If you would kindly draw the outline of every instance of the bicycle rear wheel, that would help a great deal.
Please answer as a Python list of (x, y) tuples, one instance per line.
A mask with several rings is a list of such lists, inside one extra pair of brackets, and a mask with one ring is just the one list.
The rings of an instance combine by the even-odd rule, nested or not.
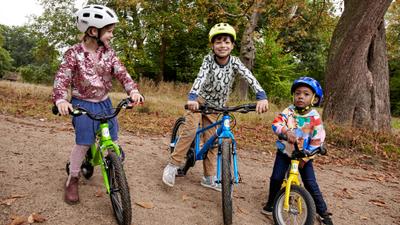
[(225, 225), (229, 225), (232, 224), (232, 198), (233, 186), (231, 166), (232, 149), (232, 145), (229, 140), (230, 139), (224, 139), (222, 142), (222, 197), (223, 219)]
[(310, 194), (304, 188), (297, 185), (292, 185), (291, 188), (289, 200), (289, 211), (284, 210), (285, 188), (281, 189), (277, 195), (274, 202), (273, 212), (273, 216), (275, 224), (282, 225), (288, 225), (292, 224), (301, 225), (310, 225), (314, 224), (316, 212), (315, 204)]
[(121, 162), (115, 152), (111, 151), (110, 150), (106, 158), (108, 168), (107, 172), (109, 181), (110, 189), (110, 196), (111, 202), (115, 216), (119, 225), (130, 225), (132, 220), (132, 212), (129, 188), (127, 181)]
[[(174, 152), (176, 144), (179, 140), (181, 136), (182, 125), (185, 123), (185, 117), (181, 117), (176, 120), (176, 121), (172, 130), (172, 132), (170, 144), (169, 149), (171, 155)], [(178, 173), (177, 176), (185, 176), (190, 167), (193, 167), (195, 163), (194, 140), (190, 148), (187, 153), (186, 157), (186, 161), (184, 166), (178, 169)]]

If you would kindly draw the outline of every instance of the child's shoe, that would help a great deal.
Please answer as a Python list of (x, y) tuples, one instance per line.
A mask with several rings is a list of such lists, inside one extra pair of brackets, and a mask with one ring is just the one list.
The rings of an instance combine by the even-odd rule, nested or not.
[(79, 202), (78, 186), (79, 182), (79, 177), (75, 177), (69, 176), (66, 182), (65, 190), (64, 195), (64, 199), (66, 203), (71, 204), (75, 204)]
[(262, 214), (271, 216), (273, 213), (273, 207), (271, 205), (267, 204), (262, 208), (261, 212)]
[(175, 182), (175, 177), (177, 173), (177, 171), (179, 167), (170, 163), (164, 168), (163, 174), (162, 181), (167, 185), (171, 187), (173, 187)]
[(221, 184), (220, 183), (216, 183), (215, 181), (215, 177), (213, 176), (204, 176), (202, 179), (201, 184), (202, 186), (213, 189), (214, 190), (221, 192), (222, 191), (221, 186)]
[(330, 225), (334, 225), (333, 224), (331, 217), (330, 217), (332, 214), (328, 212), (325, 212), (325, 213), (321, 215), (321, 220), (322, 224)]

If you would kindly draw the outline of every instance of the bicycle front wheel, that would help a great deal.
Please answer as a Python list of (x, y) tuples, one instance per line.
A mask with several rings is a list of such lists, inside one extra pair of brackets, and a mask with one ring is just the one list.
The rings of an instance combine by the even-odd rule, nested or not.
[(310, 194), (304, 188), (297, 185), (292, 185), (289, 198), (289, 210), (284, 210), (285, 188), (281, 189), (274, 201), (273, 213), (273, 217), (276, 224), (281, 225), (310, 225), (314, 224), (316, 212), (315, 204)]
[(108, 176), (110, 188), (110, 196), (111, 202), (115, 216), (119, 225), (130, 225), (132, 220), (132, 212), (129, 188), (125, 174), (121, 162), (115, 152), (111, 151), (110, 150), (106, 158), (107, 162), (108, 170)]
[(232, 148), (232, 144), (231, 144), (229, 139), (224, 139), (222, 143), (222, 178), (222, 201), (223, 215), (224, 225), (228, 225), (232, 224), (232, 196), (233, 186), (231, 166)]

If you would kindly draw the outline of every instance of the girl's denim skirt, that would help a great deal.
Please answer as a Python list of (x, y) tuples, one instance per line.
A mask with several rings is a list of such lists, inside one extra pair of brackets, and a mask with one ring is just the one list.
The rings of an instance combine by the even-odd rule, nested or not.
[[(95, 142), (96, 138), (96, 131), (99, 129), (100, 121), (96, 121), (91, 119), (86, 115), (80, 115), (82, 116), (73, 117), (72, 122), (75, 132), (76, 137), (75, 138), (76, 144), (81, 145), (91, 145)], [(97, 103), (82, 100), (75, 98), (71, 98), (71, 104), (75, 106), (79, 106), (86, 109), (92, 113), (96, 114), (105, 115), (109, 115), (114, 112), (110, 98), (100, 102), (95, 102)], [(110, 132), (111, 137), (113, 141), (118, 140), (118, 129), (119, 131), (118, 123), (116, 117), (108, 121)]]

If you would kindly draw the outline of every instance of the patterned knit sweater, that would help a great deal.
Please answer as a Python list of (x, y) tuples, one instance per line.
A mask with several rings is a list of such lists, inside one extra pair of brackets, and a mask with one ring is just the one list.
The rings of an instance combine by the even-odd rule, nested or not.
[(255, 93), (257, 100), (267, 99), (265, 92), (248, 68), (242, 63), (238, 57), (230, 56), (228, 63), (225, 65), (220, 65), (216, 62), (214, 53), (210, 53), (204, 57), (200, 70), (189, 93), (188, 100), (196, 100), (198, 96), (204, 98), (208, 104), (219, 107), (223, 107), (228, 100), (229, 95), (232, 89), (233, 83), (237, 74), (244, 78)]

